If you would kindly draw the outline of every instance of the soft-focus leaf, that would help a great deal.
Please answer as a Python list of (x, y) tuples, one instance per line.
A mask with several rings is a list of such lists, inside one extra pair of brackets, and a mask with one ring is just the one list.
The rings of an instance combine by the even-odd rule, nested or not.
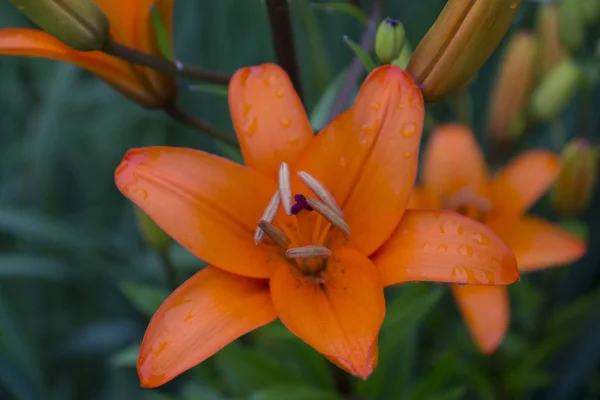
[(364, 51), (361, 47), (348, 36), (344, 36), (343, 40), (360, 60), (367, 71), (370, 72), (377, 67), (376, 66), (373, 60), (369, 54)]
[(337, 97), (339, 91), (346, 77), (346, 70), (342, 70), (329, 85), (313, 109), (310, 115), (310, 122), (313, 130), (317, 132), (324, 128), (328, 122), (330, 111)]
[(71, 358), (87, 357), (91, 357), (113, 352), (141, 336), (142, 332), (138, 325), (128, 320), (113, 320), (100, 322), (88, 325), (64, 338), (58, 349), (60, 355)]
[(140, 343), (136, 343), (120, 350), (115, 353), (110, 357), (109, 362), (113, 365), (117, 367), (135, 367), (136, 365), (140, 347)]
[(125, 296), (135, 308), (147, 317), (151, 317), (168, 296), (170, 293), (167, 289), (157, 286), (141, 282), (125, 281), (120, 284), (120, 289)]
[(368, 16), (363, 10), (351, 3), (338, 1), (339, 2), (334, 2), (312, 3), (311, 6), (316, 10), (320, 10), (328, 12), (334, 12), (344, 14), (353, 18), (357, 20), (360, 24), (365, 25), (368, 23)]
[(0, 253), (0, 277), (5, 278), (25, 278), (51, 280), (59, 282), (70, 279), (75, 275), (75, 271), (71, 269), (65, 263), (58, 260), (38, 256), (17, 254), (4, 254)]
[(22, 400), (39, 400), (44, 398), (43, 390), (39, 387), (27, 376), (25, 371), (20, 367), (6, 358), (0, 355), (0, 393), (2, 393), (2, 387), (6, 390), (11, 398)]
[(226, 99), (228, 95), (228, 90), (226, 86), (217, 84), (201, 83), (203, 84), (196, 84), (188, 86), (188, 89), (193, 92), (199, 92), (197, 93), (216, 95), (222, 97)]
[(302, 385), (276, 385), (278, 386), (269, 387), (262, 389), (251, 394), (248, 398), (248, 400), (303, 400), (307, 399), (316, 400), (336, 400), (340, 398), (335, 393), (326, 391), (308, 386)]

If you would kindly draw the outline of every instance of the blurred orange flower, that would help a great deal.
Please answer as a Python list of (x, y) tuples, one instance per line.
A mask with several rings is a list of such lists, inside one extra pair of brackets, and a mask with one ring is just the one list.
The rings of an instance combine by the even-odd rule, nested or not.
[[(66, 61), (88, 70), (101, 78), (128, 97), (147, 108), (161, 108), (169, 104), (176, 94), (175, 80), (171, 77), (145, 67), (137, 66), (99, 51), (81, 52), (72, 49), (44, 31), (25, 28), (0, 29), (0, 55), (34, 56)], [(150, 15), (152, 8), (155, 7), (166, 24), (167, 31), (171, 34), (171, 23), (174, 0), (94, 0), (104, 12), (109, 20), (111, 36), (117, 42), (145, 53), (161, 56)]]
[[(458, 283), (510, 284), (519, 278), (514, 255), (493, 231), (480, 223), (448, 211), (405, 211), (414, 184), (424, 113), (422, 94), (410, 75), (394, 66), (379, 67), (366, 79), (353, 106), (338, 117), (315, 137), (301, 103), (286, 73), (276, 65), (269, 64), (238, 70), (229, 86), (230, 111), (247, 166), (197, 150), (162, 147), (131, 149), (116, 171), (116, 183), (122, 193), (144, 210), (158, 225), (192, 253), (210, 264), (183, 284), (158, 308), (145, 335), (137, 364), (142, 386), (157, 387), (197, 364), (242, 335), (278, 318), (296, 335), (349, 373), (364, 378), (370, 375), (378, 361), (377, 337), (385, 314), (383, 287), (401, 282), (425, 280)], [(448, 247), (447, 255), (439, 256), (438, 246)]]
[[(517, 157), (493, 178), (489, 179), (483, 153), (469, 127), (461, 125), (441, 125), (434, 131), (427, 146), (422, 168), (422, 186), (416, 188), (409, 204), (410, 209), (442, 208), (455, 211), (485, 223), (502, 237), (514, 252), (521, 273), (567, 264), (578, 259), (584, 254), (586, 247), (584, 242), (563, 229), (540, 218), (524, 215), (525, 211), (537, 201), (549, 188), (558, 172), (559, 158), (548, 151), (540, 150), (526, 152)], [(453, 285), (452, 290), (461, 312), (478, 347), (485, 353), (493, 353), (501, 342), (509, 323), (510, 310), (507, 289), (501, 286), (465, 286)]]

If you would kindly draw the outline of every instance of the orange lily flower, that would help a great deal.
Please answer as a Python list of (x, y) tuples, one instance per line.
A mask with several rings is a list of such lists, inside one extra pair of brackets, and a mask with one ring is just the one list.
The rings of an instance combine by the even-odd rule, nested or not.
[[(366, 79), (353, 106), (315, 136), (301, 102), (284, 70), (274, 64), (239, 69), (228, 86), (230, 111), (245, 160), (246, 166), (197, 150), (163, 147), (130, 149), (116, 172), (116, 183), (121, 192), (149, 215), (161, 228), (192, 253), (210, 264), (181, 285), (157, 310), (145, 334), (138, 361), (138, 371), (143, 387), (157, 387), (197, 364), (242, 335), (278, 318), (295, 334), (341, 368), (364, 379), (374, 370), (378, 359), (377, 337), (385, 314), (384, 286), (411, 281), (437, 281), (457, 283), (510, 284), (519, 278), (513, 253), (493, 231), (479, 222), (448, 211), (405, 211), (414, 184), (424, 113), (422, 93), (411, 77), (396, 66), (379, 67)], [(450, 250), (443, 256), (436, 249), (444, 245)]]
[[(175, 80), (170, 76), (145, 67), (138, 66), (106, 54), (100, 51), (82, 52), (72, 49), (44, 31), (25, 28), (0, 28), (0, 54), (19, 56), (36, 56), (68, 62), (88, 70), (140, 105), (149, 108), (161, 108), (169, 104), (176, 94)], [(157, 43), (150, 15), (152, 7), (156, 7), (159, 13), (165, 22), (168, 32), (172, 33), (171, 24), (174, 0), (94, 0), (105, 13), (110, 23), (110, 33), (114, 40), (121, 44), (149, 54), (162, 56)]]
[[(552, 183), (558, 171), (559, 158), (550, 152), (543, 150), (529, 151), (520, 155), (495, 176), (489, 179), (483, 153), (470, 129), (466, 126), (449, 124), (440, 126), (434, 131), (427, 145), (422, 168), (422, 186), (416, 188), (409, 204), (410, 209), (442, 208), (458, 212), (483, 222), (500, 235), (513, 251), (516, 256), (520, 273), (534, 271), (575, 261), (584, 254), (586, 247), (584, 242), (556, 225), (537, 217), (524, 215), (525, 211), (545, 193)], [(510, 309), (507, 288), (500, 286), (466, 286), (452, 285), (452, 291), (459, 308), (475, 342), (483, 353), (493, 353), (501, 343), (509, 323)]]

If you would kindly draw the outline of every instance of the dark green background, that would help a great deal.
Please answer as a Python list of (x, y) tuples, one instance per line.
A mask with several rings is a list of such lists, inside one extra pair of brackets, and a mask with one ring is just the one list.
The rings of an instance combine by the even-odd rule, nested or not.
[[(169, 120), (163, 113), (143, 110), (88, 73), (67, 64), (40, 59), (0, 57), (0, 399), (258, 399), (337, 399), (336, 383), (331, 364), (275, 323), (234, 344), (159, 391), (141, 390), (134, 367), (136, 350), (149, 318), (168, 290), (156, 255), (143, 244), (136, 227), (131, 205), (119, 194), (113, 182), (113, 171), (128, 148), (161, 144), (189, 146), (219, 152), (220, 148), (202, 136)], [(590, 250), (583, 260), (567, 268), (559, 268), (527, 276), (511, 287), (513, 314), (512, 325), (499, 352), (489, 359), (477, 353), (445, 285), (416, 284), (388, 291), (388, 311), (381, 338), (380, 366), (368, 381), (350, 380), (356, 399), (591, 399), (600, 397), (600, 294), (600, 206), (598, 197), (582, 220), (589, 228)], [(242, 66), (274, 61), (266, 10), (261, 0), (179, 0), (176, 9), (176, 53), (183, 62), (229, 73)], [(342, 38), (345, 34), (358, 41), (362, 28), (355, 19), (340, 13), (313, 12), (304, 0), (291, 0), (293, 18), (307, 108), (310, 115), (326, 87), (353, 57)], [(446, 2), (441, 0), (387, 0), (384, 15), (403, 20), (411, 43), (415, 46)], [(581, 133), (579, 96), (556, 123), (532, 131), (520, 147), (546, 147), (558, 152), (566, 139)], [(224, 96), (186, 90), (190, 82), (180, 82), (181, 101), (192, 111), (232, 133)], [(496, 52), (471, 87), (474, 125), (479, 135), (500, 51)], [(171, 251), (181, 281), (204, 265), (175, 245)], [(0, 27), (27, 26), (26, 22), (6, 0), (0, 0)], [(455, 120), (450, 102), (444, 102), (429, 109), (438, 121)], [(514, 24), (530, 27), (536, 4), (525, 2)], [(590, 131), (598, 139), (600, 95), (596, 89)], [(315, 18), (323, 39), (321, 46), (310, 41), (311, 18)], [(550, 218), (556, 218), (545, 199), (534, 210)]]

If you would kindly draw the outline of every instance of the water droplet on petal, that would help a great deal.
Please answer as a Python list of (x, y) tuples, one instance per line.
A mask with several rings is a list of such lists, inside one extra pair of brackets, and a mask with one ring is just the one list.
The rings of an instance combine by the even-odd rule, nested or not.
[(472, 256), (473, 251), (472, 247), (469, 246), (465, 244), (463, 244), (458, 247), (458, 253), (464, 256)]
[(381, 120), (377, 119), (373, 121), (372, 125), (366, 124), (362, 126), (362, 131), (367, 134), (370, 135), (372, 135), (377, 132), (380, 121)]
[(423, 250), (427, 250), (431, 247), (431, 243), (427, 241), (427, 242), (424, 243), (422, 247)]
[(409, 152), (407, 151), (403, 153), (404, 158), (406, 158), (407, 159), (412, 157), (412, 152)]
[(291, 146), (295, 146), (299, 144), (300, 140), (298, 137), (293, 137), (288, 140), (288, 144)]
[(278, 98), (282, 98), (285, 94), (285, 90), (280, 88), (281, 89), (279, 89), (275, 92), (275, 96)]
[(414, 122), (409, 122), (405, 124), (404, 124), (401, 130), (401, 133), (404, 137), (409, 138), (413, 136), (417, 131), (417, 124)]
[(372, 109), (375, 110), (380, 110), (381, 107), (380, 103), (376, 102), (373, 102), (371, 105)]
[(458, 234), (461, 236), (463, 235), (464, 231), (464, 227), (461, 225), (459, 225), (457, 229)]
[(442, 251), (444, 252), (448, 250), (448, 246), (443, 244), (440, 244), (437, 249), (438, 251)]
[(256, 118), (252, 118), (252, 119), (245, 130), (248, 136), (251, 136), (255, 134), (258, 128), (258, 122)]
[(346, 167), (347, 163), (347, 162), (345, 158), (346, 157), (340, 157), (339, 162), (340, 160), (340, 166), (342, 167)]
[(477, 233), (472, 236), (473, 240), (480, 244), (482, 244), (484, 245), (489, 243), (489, 238), (486, 234), (482, 233)]
[(290, 127), (292, 122), (291, 119), (287, 118), (285, 118), (280, 121), (282, 127), (286, 128)]
[(145, 200), (147, 197), (147, 191), (144, 189), (136, 189), (134, 193), (135, 197), (139, 200)]

